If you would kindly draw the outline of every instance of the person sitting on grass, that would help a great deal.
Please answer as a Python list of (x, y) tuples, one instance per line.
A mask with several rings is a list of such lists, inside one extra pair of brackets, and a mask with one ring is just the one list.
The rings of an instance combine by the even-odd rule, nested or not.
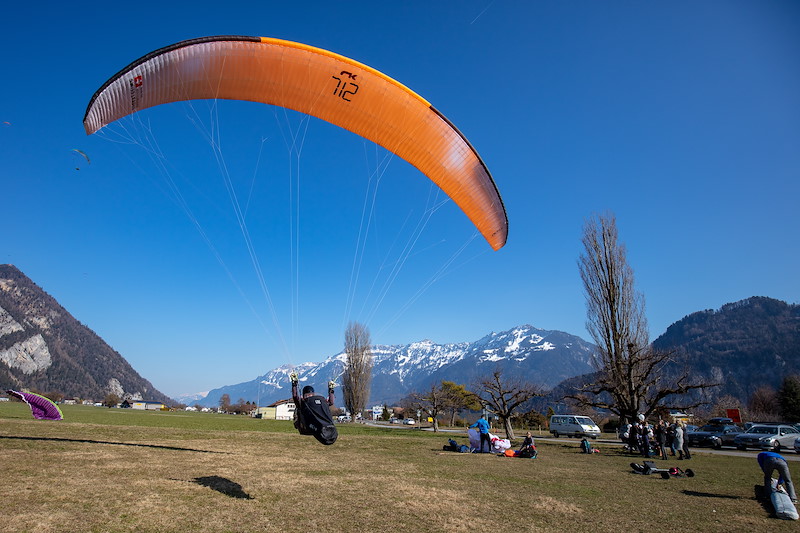
[(582, 453), (591, 454), (593, 453), (593, 450), (589, 441), (586, 437), (583, 437), (580, 444), (581, 451)]
[(528, 457), (535, 458), (538, 453), (535, 445), (534, 440), (530, 431), (528, 431), (526, 435), (520, 448), (515, 452), (515, 456), (520, 457)]
[(526, 449), (524, 448), (533, 447), (535, 448), (535, 445), (534, 440), (530, 431), (528, 431), (519, 449), (520, 451)]
[(338, 432), (333, 422), (329, 407), (334, 405), (334, 390), (335, 384), (332, 380), (328, 384), (328, 399), (316, 394), (312, 386), (306, 385), (302, 391), (302, 397), (298, 392), (298, 375), (292, 371), (290, 378), (292, 389), (292, 396), (295, 403), (294, 420), (294, 425), (301, 435), (312, 435), (321, 443), (325, 445), (332, 445), (338, 439)]

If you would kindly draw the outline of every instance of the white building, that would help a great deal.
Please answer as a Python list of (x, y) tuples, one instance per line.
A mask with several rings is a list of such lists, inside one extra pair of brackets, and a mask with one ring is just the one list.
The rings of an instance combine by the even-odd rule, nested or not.
[(125, 400), (121, 406), (124, 407), (129, 407), (133, 409), (144, 410), (165, 410), (169, 408), (161, 402), (152, 401), (134, 400)]
[(260, 407), (253, 412), (253, 417), (259, 417), (263, 419), (280, 420), (292, 420), (294, 416), (294, 412), (296, 408), (293, 399), (289, 399), (285, 400), (280, 400), (266, 407)]

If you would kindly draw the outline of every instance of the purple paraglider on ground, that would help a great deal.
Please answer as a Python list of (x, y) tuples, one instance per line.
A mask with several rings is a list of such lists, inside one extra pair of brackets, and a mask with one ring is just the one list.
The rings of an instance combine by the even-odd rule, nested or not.
[(25, 402), (31, 409), (34, 418), (44, 420), (63, 420), (63, 415), (58, 406), (51, 400), (43, 396), (34, 393), (26, 392), (21, 392), (7, 389), (7, 393)]

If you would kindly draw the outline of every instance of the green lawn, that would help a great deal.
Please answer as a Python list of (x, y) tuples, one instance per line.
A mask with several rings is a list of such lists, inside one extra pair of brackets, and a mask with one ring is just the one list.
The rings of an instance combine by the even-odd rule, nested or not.
[[(580, 455), (577, 439), (563, 439), (556, 443), (540, 442), (538, 459), (503, 458), (492, 455), (443, 452), (442, 447), (453, 434), (394, 428), (371, 428), (360, 425), (341, 425), (339, 442), (328, 448), (295, 433), (290, 423), (202, 413), (151, 412), (64, 405), (64, 422), (35, 421), (22, 403), (4, 403), (0, 405), (0, 503), (0, 532), (104, 532), (395, 531), (569, 531), (796, 531), (800, 524), (775, 519), (754, 497), (754, 486), (762, 481), (755, 459), (696, 453), (690, 462), (664, 461), (664, 465), (694, 468), (697, 477), (665, 480), (631, 473), (629, 462), (641, 460), (624, 454), (619, 447), (600, 444), (602, 454)], [(465, 444), (465, 433), (454, 438)]]

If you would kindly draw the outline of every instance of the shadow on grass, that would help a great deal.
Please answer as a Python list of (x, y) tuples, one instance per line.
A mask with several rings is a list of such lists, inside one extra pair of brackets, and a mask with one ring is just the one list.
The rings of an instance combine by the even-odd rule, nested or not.
[(211, 488), (211, 489), (233, 498), (244, 499), (255, 499), (245, 492), (239, 484), (226, 478), (218, 476), (205, 476), (195, 478), (191, 481), (205, 487)]
[(760, 484), (756, 484), (754, 487), (754, 495), (755, 499), (759, 502), (763, 509), (772, 516), (774, 516), (774, 509), (771, 501), (770, 494), (766, 491), (764, 486)]
[(689, 490), (683, 490), (682, 493), (689, 496), (703, 497), (710, 498), (733, 499), (743, 499), (739, 496), (735, 496), (731, 495), (720, 494), (701, 492)]
[(0, 436), (0, 439), (32, 441), (40, 441), (63, 442), (114, 445), (149, 448), (180, 451), (186, 451), (202, 453), (223, 454), (228, 452), (213, 451), (171, 446), (149, 444), (101, 441), (89, 439), (80, 439), (52, 437), (11, 436)]

